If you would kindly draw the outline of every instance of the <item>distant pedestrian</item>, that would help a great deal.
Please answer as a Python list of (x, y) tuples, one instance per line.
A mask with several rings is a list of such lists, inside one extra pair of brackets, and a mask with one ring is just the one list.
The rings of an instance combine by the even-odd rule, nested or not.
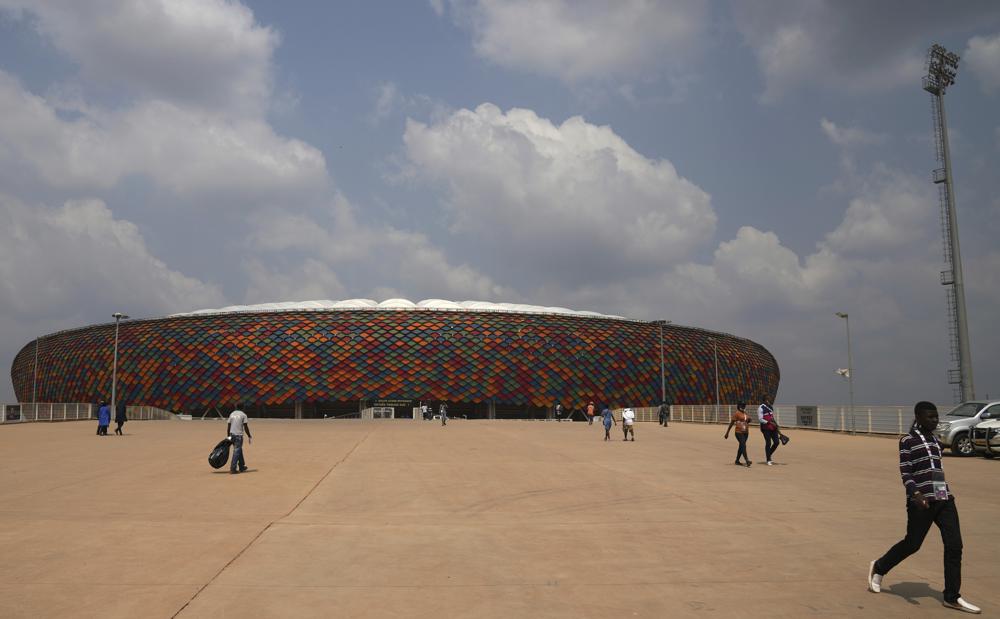
[(97, 436), (106, 436), (108, 427), (110, 425), (111, 413), (110, 408), (105, 400), (100, 403), (98, 411), (98, 419)]
[(668, 427), (669, 418), (670, 414), (670, 407), (666, 402), (662, 402), (659, 408), (658, 414), (660, 426), (661, 425), (664, 427)]
[(557, 420), (557, 422), (561, 422), (562, 418), (563, 410), (562, 404), (557, 402), (554, 408), (554, 414)]
[(444, 426), (446, 425), (448, 418), (447, 405), (445, 402), (441, 402), (439, 406), (439, 413), (441, 421), (441, 425)]
[(126, 414), (126, 405), (123, 401), (117, 404), (115, 417), (116, 427), (115, 433), (120, 436), (123, 435), (122, 428), (127, 419)]
[(624, 439), (622, 440), (626, 441), (629, 439), (629, 435), (631, 435), (631, 441), (634, 442), (635, 438), (634, 429), (635, 413), (633, 409), (627, 406), (622, 413)]
[(610, 432), (612, 424), (617, 425), (617, 423), (609, 406), (605, 406), (601, 414), (605, 431), (604, 441), (611, 441)]
[(594, 418), (596, 408), (593, 401), (590, 401), (586, 408), (586, 413), (588, 420), (588, 425), (592, 425)]
[(247, 469), (243, 452), (243, 438), (245, 434), (252, 445), (252, 437), (248, 423), (248, 416), (237, 405), (236, 409), (231, 413), (228, 419), (227, 433), (229, 436), (234, 449), (230, 466), (230, 474), (244, 473)]
[(752, 464), (747, 454), (746, 445), (749, 434), (748, 430), (750, 418), (745, 409), (747, 404), (744, 402), (737, 402), (737, 409), (733, 414), (729, 425), (725, 433), (724, 438), (728, 439), (730, 431), (735, 427), (735, 435), (738, 442), (738, 450), (734, 464), (740, 465), (741, 455), (745, 461), (745, 466), (749, 468)]
[(880, 592), (883, 577), (902, 561), (919, 550), (932, 523), (939, 527), (944, 547), (944, 579), (943, 606), (975, 614), (981, 613), (981, 609), (963, 599), (960, 594), (961, 580), (961, 565), (963, 545), (955, 498), (944, 476), (941, 444), (933, 433), (939, 421), (939, 415), (936, 407), (932, 402), (920, 401), (914, 407), (915, 423), (910, 432), (899, 440), (899, 468), (907, 499), (907, 525), (905, 537), (878, 559), (870, 563), (868, 578), (868, 589), (876, 594)]
[(758, 408), (758, 420), (760, 424), (760, 428), (765, 440), (765, 446), (766, 464), (770, 466), (774, 464), (772, 458), (780, 444), (780, 439), (781, 433), (773, 409), (767, 396), (763, 396), (762, 402)]
[(420, 403), (422, 404), (420, 406), (422, 418), (424, 420), (429, 420), (430, 418), (429, 408), (427, 404)]

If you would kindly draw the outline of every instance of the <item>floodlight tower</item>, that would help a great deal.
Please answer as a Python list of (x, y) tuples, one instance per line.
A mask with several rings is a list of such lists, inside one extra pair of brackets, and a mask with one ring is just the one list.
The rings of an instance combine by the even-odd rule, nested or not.
[(932, 94), (932, 110), (937, 162), (944, 166), (933, 170), (932, 181), (939, 186), (939, 198), (944, 246), (945, 269), (941, 273), (941, 282), (946, 288), (951, 360), (959, 367), (948, 370), (948, 383), (958, 386), (953, 390), (956, 401), (968, 401), (974, 399), (973, 375), (967, 325), (966, 309), (952, 173), (944, 103), (944, 95), (948, 87), (955, 83), (959, 56), (934, 43), (929, 49), (927, 59), (927, 73), (923, 79), (923, 89)]

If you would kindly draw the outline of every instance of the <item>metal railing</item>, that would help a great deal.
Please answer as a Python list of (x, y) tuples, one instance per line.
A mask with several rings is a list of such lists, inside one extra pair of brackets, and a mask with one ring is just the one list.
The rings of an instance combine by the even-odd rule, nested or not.
[[(12, 423), (66, 421), (96, 419), (97, 406), (89, 403), (21, 403), (17, 404), (0, 404), (2, 411), (0, 418), (1, 424)], [(168, 411), (154, 407), (146, 406), (126, 406), (126, 414), (128, 421), (139, 420), (159, 420), (176, 419), (176, 415)]]
[[(789, 428), (804, 428), (838, 432), (872, 434), (903, 434), (908, 432), (913, 420), (912, 406), (865, 406), (855, 405), (853, 416), (850, 407), (837, 405), (818, 406), (774, 405), (774, 412), (779, 426)], [(671, 421), (702, 423), (728, 424), (736, 405), (708, 405), (671, 405)], [(657, 421), (657, 408), (636, 409), (639, 420), (648, 420), (638, 416), (639, 411), (651, 411), (650, 421)], [(747, 410), (752, 422), (757, 423), (756, 406), (747, 405)]]

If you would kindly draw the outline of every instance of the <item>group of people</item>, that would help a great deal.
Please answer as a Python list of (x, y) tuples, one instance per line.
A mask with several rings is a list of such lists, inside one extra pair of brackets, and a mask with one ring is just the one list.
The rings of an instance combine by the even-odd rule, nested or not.
[[(907, 527), (905, 537), (879, 558), (870, 562), (867, 581), (869, 591), (880, 594), (883, 578), (899, 563), (919, 550), (932, 524), (939, 528), (944, 546), (944, 579), (943, 606), (972, 614), (981, 614), (981, 609), (961, 598), (961, 563), (963, 546), (957, 508), (954, 497), (944, 475), (941, 444), (934, 434), (939, 418), (936, 406), (932, 402), (922, 401), (914, 406), (914, 422), (909, 433), (899, 439), (899, 469), (906, 496)], [(765, 442), (766, 464), (773, 465), (773, 453), (789, 439), (781, 432), (771, 402), (766, 396), (758, 408), (757, 417)], [(751, 420), (744, 402), (739, 402), (724, 436), (727, 440), (731, 430), (735, 429), (738, 446), (735, 464), (749, 467), (752, 463), (747, 454), (746, 446)]]
[[(111, 408), (106, 401), (102, 401), (99, 406), (98, 411), (98, 425), (96, 435), (101, 436), (108, 436), (108, 428), (111, 422)], [(119, 402), (116, 407), (115, 416), (116, 427), (115, 434), (121, 436), (123, 435), (122, 429), (124, 424), (127, 420), (126, 411), (126, 404), (123, 402)]]
[[(788, 438), (782, 434), (771, 403), (767, 396), (764, 396), (757, 412), (760, 429), (765, 441), (765, 450), (766, 464), (770, 466), (774, 464), (772, 457), (780, 445), (788, 442)], [(752, 421), (746, 410), (746, 403), (741, 401), (737, 403), (737, 409), (733, 414), (723, 438), (728, 439), (731, 432), (735, 426), (735, 435), (738, 442), (738, 448), (734, 464), (749, 467), (753, 464), (747, 453), (746, 446), (749, 435), (749, 426)]]

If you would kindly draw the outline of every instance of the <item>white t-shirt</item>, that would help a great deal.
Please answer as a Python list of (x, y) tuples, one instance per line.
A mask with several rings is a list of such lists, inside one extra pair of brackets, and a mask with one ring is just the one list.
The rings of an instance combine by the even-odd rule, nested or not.
[(247, 415), (242, 411), (238, 410), (234, 410), (230, 415), (228, 419), (229, 422), (230, 434), (240, 436), (244, 435), (244, 424), (246, 424), (248, 420)]
[(622, 413), (622, 417), (624, 425), (633, 425), (635, 417), (634, 411), (630, 408), (626, 408)]

